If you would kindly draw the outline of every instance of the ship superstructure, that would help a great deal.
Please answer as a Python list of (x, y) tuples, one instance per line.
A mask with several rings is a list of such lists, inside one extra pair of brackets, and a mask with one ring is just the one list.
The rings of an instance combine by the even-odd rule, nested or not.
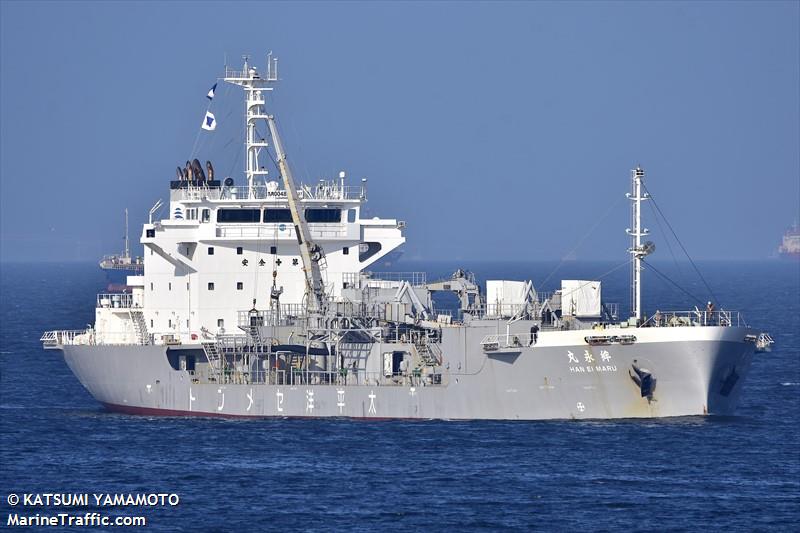
[[(128, 280), (135, 287), (133, 299), (144, 302), (141, 313), (148, 330), (157, 337), (166, 335), (176, 339), (206, 338), (237, 331), (237, 311), (260, 306), (281, 305), (295, 314), (307, 303), (305, 270), (312, 253), (297, 242), (313, 240), (317, 289), (332, 297), (340, 297), (345, 278), (366, 268), (404, 243), (403, 222), (394, 219), (362, 218), (362, 208), (367, 199), (366, 179), (356, 186), (347, 186), (345, 172), (340, 172), (339, 179), (324, 180), (289, 191), (277, 179), (272, 179), (264, 161), (271, 144), (283, 154), (274, 119), (265, 109), (267, 96), (278, 78), (274, 62), (264, 77), (246, 62), (242, 71), (226, 70), (225, 81), (243, 87), (246, 97), (246, 184), (237, 186), (231, 178), (216, 180), (211, 162), (206, 163), (208, 175), (196, 164), (194, 173), (170, 182), (169, 217), (161, 220), (151, 220), (144, 226), (141, 240), (145, 250), (145, 271), (142, 277)], [(305, 222), (303, 226), (293, 223), (291, 200)], [(258, 137), (256, 131), (274, 131), (272, 136)]]
[[(47, 331), (42, 338), (45, 348), (61, 350), (67, 363), (90, 393), (111, 410), (134, 413), (215, 416), (318, 416), (370, 418), (526, 419), (656, 417), (733, 412), (753, 355), (758, 332), (746, 326), (738, 313), (714, 308), (646, 314), (641, 305), (643, 261), (654, 250), (641, 223), (644, 169), (632, 170), (631, 279), (631, 317), (621, 319), (616, 305), (602, 301), (600, 281), (566, 280), (552, 293), (539, 292), (531, 281), (489, 280), (483, 290), (471, 273), (460, 269), (446, 279), (428, 281), (424, 273), (376, 273), (365, 270), (404, 242), (402, 221), (361, 217), (367, 184), (347, 187), (344, 176), (312, 185), (297, 185), (267, 98), (277, 79), (277, 63), (270, 57), (264, 76), (246, 61), (241, 71), (226, 70), (225, 80), (245, 91), (246, 184), (237, 186), (231, 178), (216, 179), (211, 162), (189, 161), (171, 183), (167, 217), (157, 218), (162, 204), (157, 201), (142, 232), (146, 266), (143, 275), (129, 277), (132, 294), (98, 294), (95, 326), (82, 331)], [(457, 295), (459, 309), (436, 309), (434, 294), (444, 291)], [(260, 160), (269, 153), (278, 169), (274, 180)]]

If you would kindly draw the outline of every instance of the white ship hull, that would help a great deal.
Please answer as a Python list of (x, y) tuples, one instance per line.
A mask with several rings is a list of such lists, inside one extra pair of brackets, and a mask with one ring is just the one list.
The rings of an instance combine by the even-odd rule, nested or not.
[[(539, 293), (531, 281), (487, 280), (484, 293), (472, 273), (459, 269), (451, 277), (428, 282), (424, 273), (366, 272), (404, 244), (404, 220), (366, 216), (367, 180), (346, 186), (346, 173), (308, 185), (295, 183), (268, 97), (278, 79), (276, 59), (269, 56), (265, 74), (245, 61), (242, 71), (226, 67), (224, 81), (244, 89), (245, 109), (245, 186), (231, 178), (217, 179), (210, 159), (204, 165), (196, 158), (177, 168), (167, 204), (155, 202), (139, 239), (145, 250), (143, 275), (127, 277), (129, 292), (98, 295), (94, 325), (83, 331), (48, 330), (41, 339), (47, 349), (62, 349), (67, 364), (90, 393), (111, 410), (142, 414), (261, 417), (324, 417), (450, 419), (540, 419), (661, 417), (733, 413), (751, 362), (757, 336), (733, 310), (715, 311), (711, 300), (705, 310), (658, 312), (648, 319), (642, 307), (642, 264), (656, 249), (641, 221), (641, 204), (652, 198), (643, 185), (645, 174), (641, 166), (631, 170), (631, 247), (631, 313), (621, 318), (616, 304), (602, 302), (600, 281), (566, 280), (552, 293)], [(447, 291), (459, 299), (459, 309), (437, 309), (433, 294)], [(275, 180), (265, 165), (268, 146), (274, 150)], [(266, 138), (256, 137), (259, 126), (269, 132)]]
[[(314, 374), (298, 374), (293, 384), (196, 383), (190, 372), (173, 368), (168, 361), (165, 346), (63, 346), (65, 361), (92, 396), (112, 411), (149, 415), (251, 417), (329, 417), (431, 419), (602, 419), (733, 414), (754, 353), (754, 344), (744, 339), (754, 331), (743, 327), (678, 327), (674, 328), (627, 328), (615, 333), (635, 334), (637, 341), (630, 345), (591, 346), (582, 341), (586, 331), (544, 332), (534, 347), (524, 346), (503, 353), (485, 354), (477, 343), (485, 328), (465, 328), (458, 335), (469, 347), (462, 355), (450, 355), (450, 360), (461, 360), (461, 368), (452, 364), (437, 386), (409, 376), (378, 384), (366, 382), (363, 375), (338, 376), (331, 384), (314, 383)], [(656, 380), (651, 397), (644, 397), (633, 379), (633, 365), (647, 369)], [(449, 343), (444, 337), (445, 355)]]

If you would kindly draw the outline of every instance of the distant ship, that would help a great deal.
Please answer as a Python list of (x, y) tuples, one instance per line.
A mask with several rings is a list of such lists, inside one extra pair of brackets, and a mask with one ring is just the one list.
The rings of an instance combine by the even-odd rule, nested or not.
[[(404, 255), (404, 250), (400, 249), (395, 249), (386, 254), (385, 256), (380, 259), (380, 266), (387, 268), (394, 266), (400, 259)], [(366, 249), (362, 246), (360, 250)]]
[(784, 258), (800, 259), (800, 226), (796, 220), (795, 223), (783, 234), (782, 243), (779, 247), (778, 250), (779, 255)]
[(108, 284), (107, 290), (111, 292), (123, 292), (127, 288), (127, 276), (138, 276), (143, 274), (144, 270), (144, 262), (142, 257), (131, 257), (129, 248), (128, 227), (128, 211), (126, 207), (125, 212), (125, 222), (124, 251), (118, 255), (107, 255), (103, 257), (99, 263), (100, 268), (105, 272)]

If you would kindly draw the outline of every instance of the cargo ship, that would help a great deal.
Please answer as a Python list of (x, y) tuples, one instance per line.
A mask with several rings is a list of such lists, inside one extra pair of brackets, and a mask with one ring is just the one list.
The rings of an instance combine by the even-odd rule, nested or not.
[[(368, 196), (366, 179), (356, 186), (346, 185), (346, 172), (311, 185), (296, 183), (269, 98), (278, 80), (276, 60), (269, 57), (264, 73), (245, 60), (242, 69), (225, 68), (224, 81), (243, 89), (246, 110), (244, 129), (245, 164), (243, 184), (215, 177), (210, 160), (204, 166), (194, 157), (169, 182), (169, 208), (165, 217), (157, 218), (159, 200), (141, 230), (145, 269), (127, 278), (128, 294), (97, 294), (95, 324), (82, 330), (49, 330), (41, 336), (44, 348), (61, 353), (72, 372), (93, 397), (110, 411), (142, 415), (249, 417), (335, 417), (369, 419), (602, 419), (731, 414), (739, 401), (760, 333), (747, 325), (739, 312), (710, 306), (646, 313), (642, 306), (644, 264), (655, 248), (642, 224), (641, 205), (651, 199), (645, 187), (645, 171), (638, 166), (630, 172), (631, 220), (627, 255), (631, 276), (631, 301), (624, 317), (616, 304), (603, 300), (600, 280), (564, 280), (549, 293), (529, 280), (490, 280), (482, 287), (471, 272), (460, 268), (444, 279), (428, 280), (425, 272), (376, 272), (369, 270), (405, 242), (405, 222), (395, 218), (361, 217)], [(451, 293), (460, 302), (456, 310), (437, 308), (433, 294)], [(267, 155), (276, 169), (267, 170)]]
[(778, 249), (778, 253), (781, 258), (792, 259), (796, 260), (800, 259), (800, 225), (796, 220), (793, 225), (787, 229), (783, 236), (781, 244)]
[(142, 257), (132, 257), (130, 253), (128, 230), (128, 211), (126, 207), (125, 212), (125, 221), (124, 248), (121, 254), (111, 255), (104, 256), (99, 263), (99, 267), (106, 273), (107, 289), (110, 292), (120, 292), (128, 290), (129, 287), (127, 281), (128, 276), (141, 276), (144, 270), (144, 261)]

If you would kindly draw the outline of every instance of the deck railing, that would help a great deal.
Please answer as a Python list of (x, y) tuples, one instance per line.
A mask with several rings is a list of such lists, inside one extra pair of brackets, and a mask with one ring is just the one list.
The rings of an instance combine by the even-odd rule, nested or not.
[[(267, 238), (296, 239), (294, 225), (290, 223), (266, 223), (262, 224), (233, 225), (229, 224), (221, 225), (216, 227), (216, 236), (226, 238)], [(308, 227), (313, 238), (348, 238), (348, 223), (312, 223)], [(350, 237), (355, 238), (357, 229), (353, 227)]]
[(239, 369), (227, 368), (214, 380), (226, 384), (235, 383), (283, 385), (293, 386), (306, 385), (352, 386), (357, 385), (378, 386), (413, 386), (436, 385), (441, 384), (441, 377), (435, 379), (431, 373), (424, 375), (420, 372), (395, 373), (388, 375), (382, 372), (367, 372), (361, 369), (355, 369), (350, 368), (330, 371), (312, 370), (307, 370), (300, 368), (277, 369), (248, 371)]
[(360, 288), (368, 286), (375, 287), (380, 287), (384, 285), (388, 287), (394, 286), (401, 281), (408, 281), (413, 287), (427, 284), (427, 273), (418, 271), (400, 272), (368, 272), (346, 272), (342, 274), (342, 279), (349, 287)]
[[(144, 344), (133, 331), (121, 332), (99, 332), (93, 329), (85, 329), (83, 330), (53, 330), (44, 332), (40, 339), (43, 344), (43, 349), (58, 349), (64, 346), (78, 345), (87, 346), (103, 345), (106, 346), (121, 346), (140, 345)], [(149, 343), (154, 343), (156, 340), (153, 334), (149, 334), (147, 339)]]
[(138, 302), (134, 302), (133, 294), (129, 293), (103, 293), (97, 294), (96, 305), (97, 308), (126, 308), (139, 307)]
[(704, 311), (696, 309), (694, 310), (672, 311), (658, 311), (648, 318), (643, 325), (649, 327), (668, 327), (691, 326), (712, 326), (735, 327), (747, 326), (747, 324), (739, 311), (730, 311), (726, 310), (712, 311)]
[(44, 332), (40, 339), (45, 349), (56, 349), (64, 345), (76, 345), (74, 344), (89, 345), (94, 344), (94, 340), (93, 336), (89, 330), (53, 330)]
[[(171, 191), (171, 199), (175, 201), (183, 201), (192, 200), (197, 201), (205, 199), (212, 200), (246, 200), (287, 199), (286, 190), (273, 190), (265, 185), (243, 186), (231, 186), (209, 187), (205, 185), (198, 186), (188, 183)], [(313, 186), (301, 186), (297, 191), (299, 200), (324, 200), (328, 201), (345, 200), (362, 200), (366, 198), (366, 188), (359, 186), (315, 185)]]
[(533, 345), (535, 334), (516, 333), (514, 334), (496, 334), (486, 335), (481, 341), (482, 349), (486, 352), (490, 352), (504, 350), (511, 348), (520, 348)]

